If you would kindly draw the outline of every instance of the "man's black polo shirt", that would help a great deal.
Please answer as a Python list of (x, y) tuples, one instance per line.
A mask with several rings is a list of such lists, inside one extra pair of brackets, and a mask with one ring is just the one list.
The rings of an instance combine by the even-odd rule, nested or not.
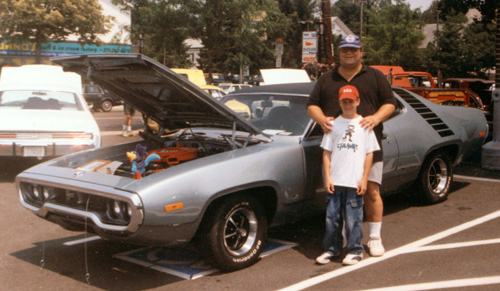
[[(336, 117), (341, 114), (341, 109), (338, 101), (340, 88), (346, 85), (352, 85), (356, 87), (360, 95), (360, 104), (357, 112), (362, 116), (374, 115), (383, 104), (392, 104), (396, 107), (396, 101), (393, 95), (391, 87), (385, 76), (378, 70), (363, 64), (361, 71), (349, 82), (342, 77), (338, 72), (338, 68), (322, 74), (310, 95), (308, 105), (316, 105), (320, 107), (325, 115)], [(380, 146), (382, 147), (383, 124), (382, 123), (373, 128)], [(382, 149), (381, 151), (374, 153), (374, 162), (383, 161)]]

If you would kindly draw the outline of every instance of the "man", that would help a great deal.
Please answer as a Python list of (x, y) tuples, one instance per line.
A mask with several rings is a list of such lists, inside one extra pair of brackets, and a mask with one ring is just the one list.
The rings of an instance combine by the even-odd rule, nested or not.
[[(352, 85), (358, 88), (361, 101), (358, 112), (363, 118), (360, 123), (362, 127), (374, 131), (381, 149), (382, 147), (383, 126), (382, 122), (390, 117), (396, 108), (396, 101), (393, 95), (391, 87), (386, 78), (381, 72), (362, 63), (363, 51), (359, 37), (355, 35), (347, 35), (342, 38), (339, 46), (340, 56), (340, 64), (331, 71), (324, 73), (318, 80), (310, 96), (308, 106), (308, 113), (315, 122), (320, 125), (326, 134), (332, 131), (331, 122), (342, 112), (339, 106), (338, 95), (339, 89), (346, 85)], [(368, 244), (370, 256), (382, 256), (385, 251), (380, 236), (383, 212), (383, 204), (380, 194), (380, 186), (382, 181), (383, 167), (383, 152), (381, 150), (374, 153), (372, 166), (365, 196), (365, 215), (367, 219), (370, 236)]]
[(133, 136), (132, 131), (132, 120), (135, 114), (135, 109), (126, 103), (123, 104), (125, 118), (124, 119), (122, 126), (122, 131), (121, 136), (125, 137), (129, 137)]

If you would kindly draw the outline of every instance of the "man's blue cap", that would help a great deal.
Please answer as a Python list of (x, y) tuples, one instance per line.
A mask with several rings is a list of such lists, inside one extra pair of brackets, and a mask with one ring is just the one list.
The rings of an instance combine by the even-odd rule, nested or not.
[(359, 37), (355, 35), (347, 35), (343, 37), (342, 37), (339, 48), (350, 47), (357, 48), (361, 48), (361, 43)]

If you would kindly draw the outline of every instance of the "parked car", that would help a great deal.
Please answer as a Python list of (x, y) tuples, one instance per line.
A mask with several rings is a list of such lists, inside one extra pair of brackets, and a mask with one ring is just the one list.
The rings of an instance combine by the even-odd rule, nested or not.
[(225, 77), (225, 75), (221, 73), (212, 73), (212, 85), (218, 86), (219, 84), (224, 83), (226, 82)]
[(482, 101), (484, 105), (486, 114), (487, 114), (487, 119), (493, 120), (492, 115), (492, 108), (491, 87), (495, 82), (492, 80), (487, 80), (476, 78), (449, 78), (444, 80), (444, 88), (455, 88), (467, 90), (468, 89), (472, 91), (471, 94), (477, 95)]
[(101, 138), (98, 126), (87, 106), (82, 94), (81, 76), (74, 73), (65, 73), (60, 66), (34, 65), (26, 65), (19, 67), (3, 67), (0, 82), (0, 156), (33, 157), (39, 158), (60, 156), (87, 149), (99, 148), (101, 144)]
[(201, 88), (216, 100), (220, 100), (225, 96), (227, 95), (227, 92), (223, 89), (217, 86), (213, 85), (203, 85), (199, 87)]
[(225, 96), (227, 92), (217, 86), (207, 84), (203, 71), (198, 69), (192, 69), (172, 68), (172, 70), (192, 83), (200, 87), (201, 88), (216, 100), (219, 100)]
[(122, 99), (114, 95), (103, 89), (99, 86), (94, 84), (83, 84), (83, 95), (87, 103), (92, 105), (92, 108), (97, 111), (97, 110), (101, 110), (105, 112), (111, 111), (113, 106), (123, 105)]
[[(314, 83), (278, 85), (246, 88), (227, 96), (220, 102), (210, 97), (194, 84), (187, 83), (172, 71), (151, 59), (137, 54), (111, 55), (78, 55), (51, 59), (69, 70), (91, 78), (105, 88), (116, 94), (159, 124), (162, 129), (152, 133), (146, 128), (140, 134), (143, 140), (70, 155), (35, 166), (19, 174), (16, 179), (22, 205), (40, 217), (72, 230), (93, 232), (108, 240), (145, 245), (167, 245), (194, 242), (208, 261), (225, 270), (236, 270), (256, 263), (266, 240), (267, 228), (290, 222), (324, 210), (325, 192), (322, 179), (321, 163), (322, 151), (319, 146), (323, 135), (321, 128), (308, 117), (306, 105)], [(385, 124), (385, 137), (383, 142), (385, 157), (383, 190), (385, 195), (418, 187), (421, 196), (431, 204), (447, 199), (453, 176), (453, 166), (481, 147), (486, 136), (487, 127), (484, 115), (480, 110), (462, 107), (440, 106), (406, 90), (394, 88), (399, 108)], [(148, 164), (137, 178), (138, 165)], [(224, 104), (244, 109), (237, 113)], [(147, 158), (131, 159), (139, 155)]]
[(248, 87), (252, 87), (252, 85), (246, 84), (228, 83), (222, 83), (218, 85), (218, 86), (225, 91), (225, 92), (230, 93), (234, 91), (240, 90), (240, 89)]
[(412, 71), (406, 72), (394, 73), (392, 75), (392, 80), (391, 84), (408, 90), (418, 94), (435, 103), (443, 105), (460, 106), (472, 107), (480, 109), (486, 114), (486, 109), (480, 97), (476, 94), (467, 89), (457, 88), (438, 88), (432, 75), (427, 72), (416, 72)]

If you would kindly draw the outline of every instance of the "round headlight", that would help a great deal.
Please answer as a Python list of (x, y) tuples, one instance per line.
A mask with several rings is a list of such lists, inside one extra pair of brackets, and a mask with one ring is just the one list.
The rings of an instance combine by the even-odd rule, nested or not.
[(113, 206), (113, 210), (115, 214), (116, 215), (120, 215), (121, 213), (121, 209), (120, 205), (118, 201), (114, 201)]
[(46, 200), (48, 200), (49, 196), (49, 190), (47, 188), (43, 188), (43, 195)]
[(40, 198), (40, 194), (37, 187), (33, 187), (33, 194), (36, 198)]
[(127, 204), (126, 203), (127, 213), (130, 218), (132, 215), (132, 208)]

